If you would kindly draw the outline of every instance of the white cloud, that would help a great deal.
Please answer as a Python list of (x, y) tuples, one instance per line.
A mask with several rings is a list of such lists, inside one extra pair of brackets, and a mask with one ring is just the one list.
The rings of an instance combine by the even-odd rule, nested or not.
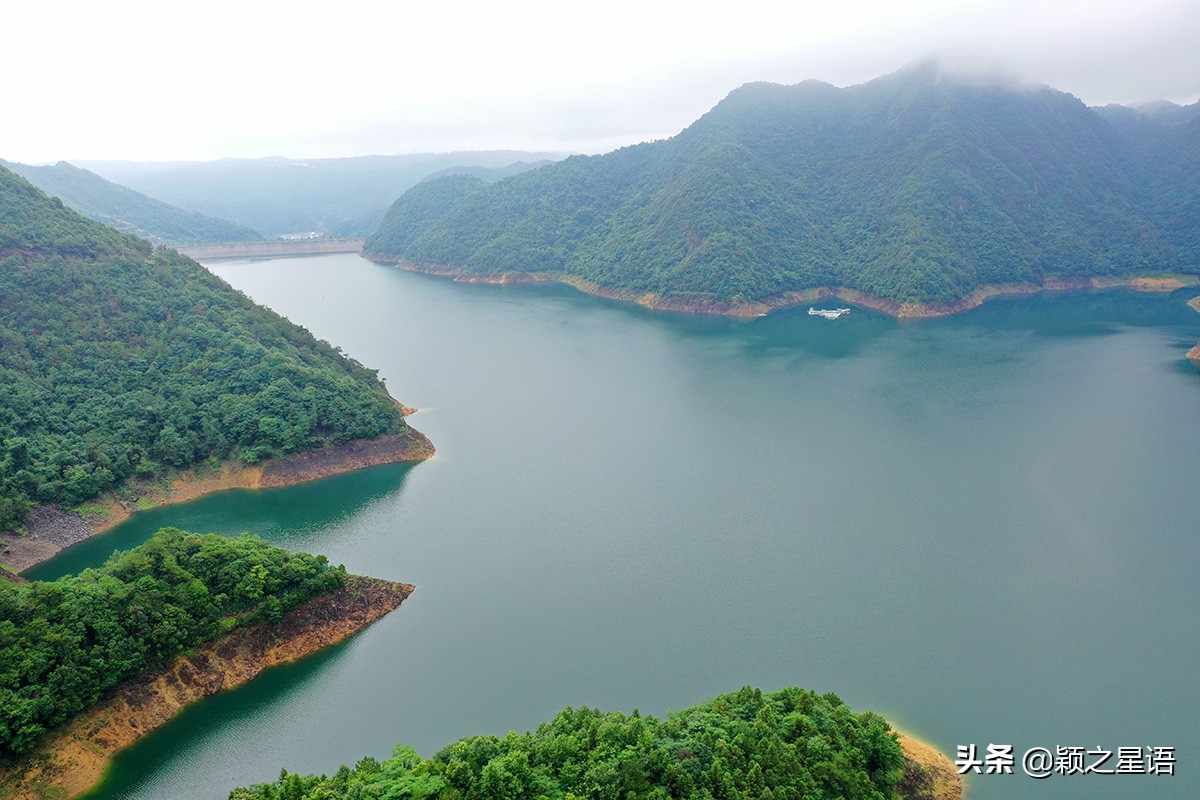
[(587, 5), (538, 0), (428, 4), (347, 0), (307, 14), (299, 3), (214, 1), (192, 5), (118, 0), (108, 3), (24, 4), (5, 13), (6, 45), (0, 52), (9, 118), (0, 129), (0, 157), (29, 161), (81, 158), (169, 159), (279, 154), (310, 156), (494, 147), (598, 151), (647, 138), (672, 135), (739, 84), (753, 79), (790, 83), (813, 77), (841, 85), (860, 82), (932, 53), (969, 53), (1098, 104), (1159, 98), (1193, 101), (1200, 93), (1200, 15), (1192, 0), (1148, 0), (1136, 6), (1125, 2), (984, 2), (847, 0), (834, 4), (745, 1), (737, 5), (619, 0)]

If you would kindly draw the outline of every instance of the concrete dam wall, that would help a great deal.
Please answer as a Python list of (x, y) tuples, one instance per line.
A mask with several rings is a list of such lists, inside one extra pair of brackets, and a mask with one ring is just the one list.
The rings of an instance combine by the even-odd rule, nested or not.
[(365, 240), (361, 238), (311, 239), (287, 240), (283, 239), (208, 245), (178, 246), (175, 250), (194, 259), (203, 260), (225, 258), (242, 258), (296, 256), (328, 253), (361, 252)]

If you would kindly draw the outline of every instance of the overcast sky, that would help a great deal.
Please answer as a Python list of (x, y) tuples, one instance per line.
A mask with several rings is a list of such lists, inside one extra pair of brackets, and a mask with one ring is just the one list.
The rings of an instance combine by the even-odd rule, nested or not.
[(308, 157), (505, 148), (596, 153), (676, 133), (738, 85), (754, 79), (791, 83), (814, 77), (842, 86), (863, 82), (929, 56), (981, 64), (1072, 93), (1090, 104), (1133, 103), (1162, 98), (1190, 104), (1200, 97), (1200, 4), (1195, 0), (838, 0), (822, 3), (746, 0), (725, 4), (649, 0), (464, 2), (339, 0), (322, 4), (213, 0), (197, 3), (72, 0), (56, 3), (10, 2), (0, 14), (5, 33), (0, 62), (4, 82), (0, 158), (35, 163), (77, 159), (164, 160), (276, 155)]

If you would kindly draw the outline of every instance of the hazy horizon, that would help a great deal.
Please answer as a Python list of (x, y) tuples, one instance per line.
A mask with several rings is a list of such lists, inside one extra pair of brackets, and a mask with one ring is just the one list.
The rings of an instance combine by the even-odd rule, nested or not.
[[(212, 163), (224, 161), (262, 161), (273, 160), (296, 161), (320, 161), (334, 159), (360, 159), (427, 156), (461, 153), (500, 152), (512, 152), (514, 156), (561, 157), (578, 154), (599, 154), (651, 139), (619, 143), (610, 148), (588, 151), (519, 149), (510, 147), (459, 148), (447, 150), (427, 149), (393, 153), (369, 152), (343, 156), (331, 156), (296, 154), (265, 153), (261, 155), (235, 155), (206, 159), (176, 159), (98, 158), (56, 159), (52, 161), (32, 162), (19, 162), (39, 166), (52, 165), (61, 161), (67, 161), (76, 165), (103, 163), (162, 164), (183, 164)], [(1104, 105), (1118, 105), (1134, 108), (1160, 102), (1167, 102), (1182, 107), (1200, 102), (1200, 98), (1181, 100), (1158, 99), (1132, 103), (1088, 104), (1090, 108), (1098, 108)], [(1041, 87), (1049, 85), (1025, 81), (1010, 73), (983, 73), (989, 80), (1005, 78), (1019, 80), (1026, 85)], [(893, 73), (930, 60), (937, 61), (937, 57), (932, 56), (901, 66)], [(692, 123), (693, 118), (677, 131), (658, 138), (668, 138), (674, 136)], [(872, 80), (837, 87), (845, 88), (868, 83)], [(710, 110), (706, 109), (697, 114), (697, 118)], [(731, 87), (724, 97), (739, 87)], [(6, 159), (0, 156), (0, 161), (14, 159)], [(890, 73), (885, 73), (877, 77), (883, 77)], [(1048, 87), (1061, 91), (1058, 87)]]
[(1187, 105), (1200, 97), (1200, 14), (1185, 0), (1150, 0), (1134, 8), (1124, 3), (1065, 0), (1050, 7), (1029, 0), (915, 0), (900, 7), (877, 0), (848, 0), (833, 6), (746, 1), (735, 13), (714, 14), (676, 1), (647, 5), (625, 0), (575, 8), (533, 0), (499, 6), (469, 2), (450, 8), (407, 8), (358, 0), (345, 0), (335, 13), (309, 18), (282, 3), (239, 4), (223, 0), (184, 10), (138, 0), (117, 0), (108, 5), (24, 6), (7, 12), (10, 41), (0, 55), (5, 74), (22, 76), (8, 87), (11, 122), (0, 135), (0, 159), (39, 164), (61, 161), (205, 161), (226, 158), (325, 158), (489, 150), (597, 153), (678, 133), (739, 85), (756, 80), (792, 84), (815, 78), (842, 87), (862, 83), (931, 57), (1071, 93), (1090, 106), (1167, 100)]

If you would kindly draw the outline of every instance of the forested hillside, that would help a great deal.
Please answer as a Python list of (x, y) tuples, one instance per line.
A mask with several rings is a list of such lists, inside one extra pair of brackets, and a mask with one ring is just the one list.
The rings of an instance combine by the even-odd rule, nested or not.
[(15, 584), (0, 580), (0, 758), (28, 751), (40, 734), (93, 704), (102, 694), (125, 679), (170, 662), (178, 653), (248, 622), (278, 622), (283, 614), (313, 597), (333, 591), (345, 582), (345, 570), (331, 567), (323, 556), (291, 553), (247, 535), (236, 539), (164, 529), (143, 545), (127, 553), (114, 555), (102, 568), (48, 582)]
[[(521, 161), (499, 167), (471, 166), (454, 166), (441, 169), (427, 177), (429, 178), (448, 176), (473, 176), (486, 183), (495, 181), (552, 163), (553, 161), (543, 159), (535, 162)], [(333, 225), (328, 231), (329, 235), (336, 237), (366, 238), (378, 230), (393, 199), (389, 199), (388, 204), (382, 204), (355, 217)], [(408, 189), (409, 183), (405, 182), (404, 188)]]
[(492, 184), (466, 188), (459, 178), (421, 184), (397, 201), (365, 249), (372, 257), (487, 274), (549, 271), (580, 277), (607, 287), (699, 302), (756, 300), (813, 287), (848, 287), (896, 301), (943, 302), (959, 299), (980, 285), (1081, 277), (1200, 271), (1200, 155), (1200, 117), (1183, 108), (1176, 124), (1118, 125), (1072, 96), (1047, 88), (1016, 88), (955, 80), (934, 64), (923, 64), (844, 90), (814, 80), (792, 86), (753, 83), (740, 88), (676, 137), (593, 157), (576, 157)]
[(884, 718), (870, 712), (855, 714), (834, 695), (793, 688), (767, 694), (747, 687), (670, 716), (667, 720), (583, 708), (567, 709), (532, 733), (469, 737), (448, 746), (431, 759), (423, 760), (409, 747), (397, 747), (392, 758), (381, 763), (368, 756), (352, 769), (343, 767), (331, 777), (285, 774), (273, 784), (237, 789), (229, 795), (232, 800), (377, 800), (406, 797), (445, 800), (500, 800), (504, 798), (608, 798), (624, 800), (704, 800), (832, 798), (863, 800), (928, 797), (929, 780), (919, 765), (906, 770), (902, 750)]
[(260, 240), (264, 237), (256, 231), (224, 220), (181, 209), (109, 181), (91, 172), (63, 162), (50, 166), (33, 166), (0, 161), (0, 166), (5, 166), (28, 180), (51, 196), (55, 196), (83, 215), (125, 232), (160, 243), (179, 245)]
[(1184, 107), (1162, 102), (1139, 110), (1137, 128), (1122, 130), (1135, 149), (1137, 166), (1144, 202), (1160, 225), (1167, 243), (1187, 263), (1194, 265), (1200, 251), (1200, 181), (1200, 102)]
[(21, 524), (33, 502), (71, 506), (119, 485), (132, 475), (151, 477), (212, 458), (234, 458), (250, 464), (277, 455), (405, 430), (401, 414), (373, 372), (278, 315), (254, 303), (190, 259), (79, 216), (8, 170), (0, 168), (0, 530)]

